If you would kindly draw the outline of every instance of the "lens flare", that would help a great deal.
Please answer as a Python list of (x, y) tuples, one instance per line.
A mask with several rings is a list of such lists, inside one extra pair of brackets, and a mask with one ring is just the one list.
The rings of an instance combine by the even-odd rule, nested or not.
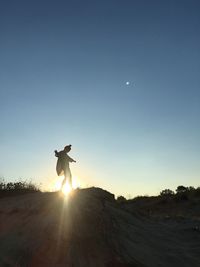
[(62, 190), (61, 190), (64, 195), (68, 195), (72, 190), (73, 188), (68, 184), (70, 183), (66, 182), (63, 187)]
[(54, 187), (56, 191), (61, 191), (66, 197), (69, 193), (70, 194), (71, 191), (75, 189), (80, 188), (80, 184), (77, 178), (78, 177), (73, 177), (72, 180), (72, 185), (71, 187), (67, 180), (62, 189), (62, 182), (64, 178), (64, 176), (59, 176), (54, 185)]

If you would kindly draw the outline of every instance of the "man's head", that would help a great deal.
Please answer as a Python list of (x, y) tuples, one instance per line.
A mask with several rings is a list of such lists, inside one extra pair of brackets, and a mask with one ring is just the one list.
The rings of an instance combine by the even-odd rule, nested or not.
[(64, 150), (67, 154), (71, 149), (71, 145), (68, 145), (64, 147)]

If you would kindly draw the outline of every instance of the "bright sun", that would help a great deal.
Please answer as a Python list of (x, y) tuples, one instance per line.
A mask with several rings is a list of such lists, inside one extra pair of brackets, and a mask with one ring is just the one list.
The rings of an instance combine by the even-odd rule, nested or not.
[[(77, 181), (77, 178), (75, 177), (73, 177), (72, 182), (72, 188), (69, 184), (68, 181), (66, 182), (61, 191), (62, 191), (62, 193), (66, 196), (73, 190), (71, 189), (75, 189), (81, 186), (79, 184)], [(64, 176), (60, 176), (58, 180), (56, 181), (55, 186), (55, 190), (58, 191), (61, 189), (62, 182), (64, 178)]]
[(70, 186), (68, 182), (66, 182), (62, 189), (62, 193), (65, 195), (67, 195), (72, 191), (72, 187)]

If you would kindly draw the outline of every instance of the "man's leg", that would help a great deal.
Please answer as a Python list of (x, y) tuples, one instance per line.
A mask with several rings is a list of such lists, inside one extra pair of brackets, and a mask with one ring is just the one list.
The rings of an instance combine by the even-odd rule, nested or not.
[(68, 174), (69, 184), (72, 189), (72, 177), (70, 169)]
[(66, 176), (65, 176), (62, 182), (62, 183), (61, 190), (65, 184), (67, 179)]
[(72, 188), (72, 177), (70, 169), (66, 169), (64, 173), (65, 177), (65, 179), (63, 181), (63, 186), (66, 182), (68, 178), (68, 182), (71, 188)]

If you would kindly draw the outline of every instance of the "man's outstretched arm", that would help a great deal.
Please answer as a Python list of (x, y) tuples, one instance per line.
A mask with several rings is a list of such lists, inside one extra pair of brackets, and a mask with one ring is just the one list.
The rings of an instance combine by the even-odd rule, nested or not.
[(75, 160), (68, 156), (68, 158), (69, 162), (77, 162)]

